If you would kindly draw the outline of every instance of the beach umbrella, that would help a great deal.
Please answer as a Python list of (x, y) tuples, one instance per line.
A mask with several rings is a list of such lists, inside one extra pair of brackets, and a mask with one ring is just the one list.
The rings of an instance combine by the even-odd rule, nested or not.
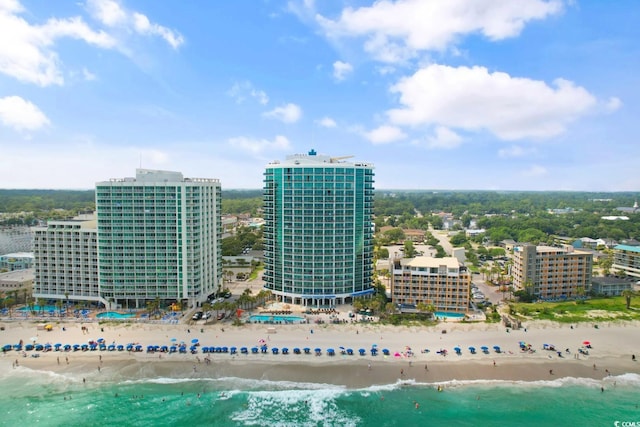
[(12, 347), (10, 344), (5, 344), (7, 345), (4, 345), (2, 349), (6, 352), (7, 351), (11, 351)]
[(194, 344), (198, 343), (200, 341), (196, 338), (195, 338), (191, 340), (191, 343)]
[(348, 355), (353, 355), (353, 349), (349, 348), (347, 348), (347, 351), (346, 349)]
[(175, 338), (171, 338), (170, 341), (174, 343), (177, 342), (177, 338), (173, 337)]
[(582, 344), (585, 345), (590, 345), (590, 341), (583, 341)]
[(327, 354), (330, 356), (334, 356), (335, 354), (335, 352), (333, 348), (328, 348), (327, 350)]

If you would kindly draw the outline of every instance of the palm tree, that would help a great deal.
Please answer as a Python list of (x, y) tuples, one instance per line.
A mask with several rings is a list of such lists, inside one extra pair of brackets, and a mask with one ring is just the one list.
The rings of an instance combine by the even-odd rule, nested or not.
[(58, 312), (58, 316), (61, 317), (63, 303), (62, 300), (57, 299), (55, 303), (56, 309)]
[(629, 310), (630, 309), (631, 301), (632, 297), (635, 296), (635, 292), (629, 289), (622, 292), (621, 294), (625, 299), (626, 305), (626, 309)]

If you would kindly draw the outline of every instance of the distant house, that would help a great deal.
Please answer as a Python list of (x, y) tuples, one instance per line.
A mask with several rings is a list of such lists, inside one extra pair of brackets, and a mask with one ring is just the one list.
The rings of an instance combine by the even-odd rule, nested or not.
[(606, 242), (602, 239), (594, 239), (587, 237), (583, 237), (572, 242), (571, 244), (573, 247), (578, 249), (583, 248), (594, 249), (598, 246), (604, 246)]
[(466, 236), (469, 237), (474, 237), (478, 235), (486, 233), (486, 230), (484, 229), (466, 229), (465, 232)]
[(426, 232), (424, 230), (416, 229), (404, 229), (403, 232), (405, 233), (406, 239), (411, 241), (414, 242), (420, 242), (424, 241)]

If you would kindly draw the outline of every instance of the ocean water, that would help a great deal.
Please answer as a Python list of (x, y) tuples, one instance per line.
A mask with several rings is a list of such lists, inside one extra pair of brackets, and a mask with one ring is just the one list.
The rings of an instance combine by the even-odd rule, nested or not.
[(231, 378), (203, 379), (158, 378), (115, 382), (83, 383), (81, 378), (20, 367), (0, 374), (0, 426), (32, 425), (37, 426), (356, 426), (535, 426), (543, 425), (578, 426), (640, 426), (640, 375), (628, 374), (608, 378), (604, 381), (570, 378), (524, 383), (493, 381), (456, 382), (442, 383), (443, 390), (438, 392), (436, 384), (406, 382), (354, 390), (328, 384), (277, 382)]

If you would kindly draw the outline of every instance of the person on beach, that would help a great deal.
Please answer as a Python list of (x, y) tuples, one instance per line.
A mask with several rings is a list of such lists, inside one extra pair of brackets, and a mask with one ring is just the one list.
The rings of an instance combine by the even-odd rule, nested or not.
[(428, 372), (428, 366), (426, 363), (424, 368), (425, 370), (425, 372)]

